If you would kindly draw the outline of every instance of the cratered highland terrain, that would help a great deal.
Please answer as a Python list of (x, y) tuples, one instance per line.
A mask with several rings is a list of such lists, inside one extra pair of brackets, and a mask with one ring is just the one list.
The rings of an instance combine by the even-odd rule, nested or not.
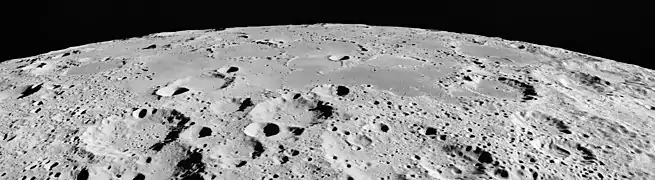
[(655, 115), (655, 71), (634, 65), (558, 48), (498, 38), (423, 29), (345, 24), (317, 24), (236, 28), (172, 32), (84, 45), (23, 58), (8, 60), (0, 64), (0, 179), (17, 180), (51, 179), (74, 180), (154, 180), (177, 179), (231, 180), (324, 179), (350, 180), (473, 179), (528, 179), (541, 180), (574, 179), (655, 179), (654, 119)]

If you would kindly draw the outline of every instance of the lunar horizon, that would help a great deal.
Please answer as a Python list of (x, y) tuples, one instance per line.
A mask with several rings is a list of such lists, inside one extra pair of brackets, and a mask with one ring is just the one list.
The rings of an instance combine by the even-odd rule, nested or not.
[(221, 30), (194, 30), (156, 33), (145, 36), (87, 44), (0, 63), (0, 179), (152, 180), (171, 179), (238, 180), (317, 179), (362, 180), (457, 179), (655, 179), (654, 117), (655, 110), (655, 71), (635, 65), (554, 47), (479, 35), (411, 28), (354, 24), (311, 24), (229, 28)]

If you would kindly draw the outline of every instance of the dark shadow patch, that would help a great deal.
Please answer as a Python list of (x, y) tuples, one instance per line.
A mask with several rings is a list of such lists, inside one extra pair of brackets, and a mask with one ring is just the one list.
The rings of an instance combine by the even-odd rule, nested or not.
[(302, 95), (299, 93), (298, 93), (294, 95), (293, 98), (295, 100), (301, 97)]
[(280, 127), (277, 125), (273, 123), (266, 123), (263, 128), (263, 132), (266, 137), (268, 137), (276, 135), (280, 132)]
[(215, 70), (213, 71), (211, 71), (207, 73), (210, 76), (214, 78), (217, 78), (222, 79), (226, 78), (226, 75), (223, 74)]
[(551, 122), (556, 128), (559, 131), (566, 134), (572, 134), (571, 130), (570, 132), (570, 127), (563, 122), (563, 121), (553, 117), (547, 117), (546, 120)]
[(497, 177), (505, 178), (503, 179), (509, 178), (509, 174), (507, 170), (503, 169), (497, 169), (494, 171), (494, 175), (499, 176)]
[(576, 149), (577, 150), (580, 152), (583, 159), (583, 161), (581, 162), (588, 164), (595, 162), (596, 158), (596, 157), (593, 152), (589, 149), (579, 144), (577, 144)]
[(254, 106), (253, 101), (252, 103), (251, 98), (247, 98), (241, 102), (239, 107), (237, 111), (246, 111), (244, 110), (250, 107)]
[(452, 153), (458, 150), (458, 147), (455, 145), (445, 145), (442, 147), (442, 151), (448, 153)]
[(485, 174), (486, 169), (484, 165), (480, 163), (475, 163), (474, 166), (472, 173), (473, 174), (477, 175), (484, 174)]
[(405, 175), (401, 174), (394, 174), (393, 176), (394, 180), (408, 180), (408, 179)]
[(76, 179), (77, 180), (88, 180), (89, 176), (89, 173), (87, 169), (85, 168), (84, 168), (77, 174)]
[(237, 164), (236, 165), (235, 167), (239, 168), (245, 166), (247, 163), (247, 161), (241, 161)]
[(469, 76), (463, 76), (463, 80), (471, 82), (472, 81), (473, 81), (471, 77)]
[(500, 77), (496, 78), (501, 82), (514, 88), (515, 88), (519, 89), (522, 93), (523, 94), (522, 101), (536, 100), (538, 97), (538, 95), (534, 87), (535, 86), (530, 85), (530, 84), (513, 79), (511, 79), (504, 77)]
[(572, 134), (572, 132), (567, 124), (567, 123), (562, 120), (552, 116), (536, 111), (533, 115), (536, 120), (545, 122), (545, 124), (552, 126), (560, 132), (566, 134)]
[(300, 154), (300, 151), (293, 149), (292, 149), (288, 151), (291, 156), (296, 156)]
[(144, 118), (148, 115), (148, 111), (145, 109), (138, 109), (137, 118), (141, 118), (140, 119)]
[(437, 129), (435, 128), (429, 127), (428, 126), (425, 130), (424, 134), (429, 136), (432, 135), (436, 135), (437, 133)]
[(182, 87), (177, 87), (175, 91), (172, 94), (172, 96), (174, 96), (182, 94), (187, 92), (190, 91), (188, 88)]
[(380, 131), (384, 132), (388, 132), (390, 129), (388, 125), (384, 124), (380, 124), (379, 128), (380, 126)]
[(336, 91), (336, 95), (341, 96), (345, 96), (349, 94), (350, 90), (348, 87), (342, 86), (337, 86)]
[(224, 84), (219, 87), (219, 89), (223, 89), (228, 87), (234, 82), (236, 78), (234, 77), (226, 77), (222, 79), (226, 80), (225, 81)]
[(258, 158), (259, 157), (264, 153), (266, 149), (262, 143), (260, 141), (256, 140), (251, 140), (253, 144), (253, 150), (254, 150), (251, 154), (251, 158), (254, 159)]
[(36, 84), (38, 85), (34, 85), (26, 87), (21, 93), (21, 95), (17, 98), (20, 99), (29, 96), (36, 93), (37, 92), (42, 88), (42, 84)]
[(287, 164), (285, 163), (289, 162), (289, 157), (287, 156), (282, 156), (281, 158), (280, 156), (279, 162), (280, 160), (280, 164)]
[(258, 44), (268, 46), (273, 48), (277, 48), (279, 47), (278, 44), (272, 42), (266, 41), (265, 41), (259, 40), (261, 41), (256, 41), (255, 44)]
[(180, 161), (176, 164), (176, 170), (175, 168), (174, 173), (177, 177), (181, 177), (181, 179), (185, 179), (194, 180), (197, 178), (202, 178), (201, 174), (205, 171), (206, 165), (202, 161), (202, 157), (203, 159), (202, 153), (193, 151), (194, 152), (190, 152), (186, 158)]
[(239, 68), (237, 67), (229, 67), (226, 72), (227, 73), (231, 73), (239, 71)]
[(571, 77), (585, 87), (594, 91), (597, 93), (605, 93), (611, 91), (612, 91), (611, 83), (597, 76), (581, 72), (573, 72)]
[(479, 148), (475, 150), (480, 150), (480, 151), (476, 153), (480, 156), (478, 156), (478, 160), (480, 163), (484, 163), (491, 164), (493, 161), (493, 157), (490, 153)]
[(152, 44), (148, 46), (141, 49), (147, 50), (148, 49), (154, 49), (158, 46), (156, 44)]
[(149, 148), (151, 150), (157, 151), (161, 151), (163, 148), (167, 143), (165, 142), (158, 142), (156, 143)]
[(71, 55), (71, 53), (69, 52), (67, 52), (63, 54), (59, 57), (61, 58), (62, 57), (66, 57)]
[(369, 51), (368, 50), (368, 49), (363, 46), (364, 45), (358, 44), (357, 45), (360, 51), (365, 52)]
[(323, 102), (324, 101), (319, 101), (315, 107), (310, 109), (309, 110), (309, 111), (314, 112), (317, 119), (328, 119), (334, 116), (334, 107), (330, 106), (329, 103)]
[(144, 175), (140, 173), (139, 173), (132, 179), (135, 180), (145, 180), (145, 175)]
[(181, 180), (203, 180), (205, 179), (201, 176), (203, 175), (197, 174), (193, 174), (189, 176), (187, 176), (182, 178)]
[(163, 114), (163, 120), (165, 120), (161, 123), (165, 125), (167, 124), (172, 125), (174, 126), (169, 127), (169, 131), (164, 140), (157, 143), (150, 147), (149, 149), (156, 151), (159, 151), (167, 144), (177, 140), (179, 138), (179, 134), (189, 126), (185, 126), (190, 120), (190, 118), (186, 116), (182, 113), (178, 111), (173, 109), (174, 110), (165, 111)]
[[(458, 157), (463, 158), (463, 159), (472, 163), (481, 163), (482, 165), (479, 166), (483, 166), (483, 164), (492, 164), (494, 162), (494, 158), (492, 154), (489, 152), (479, 147), (470, 146), (464, 145), (455, 144), (451, 144), (449, 145), (445, 145), (442, 147), (442, 151), (454, 157)], [(474, 154), (469, 154), (472, 153)]]
[(553, 143), (552, 142), (549, 146), (549, 147), (553, 154), (561, 158), (565, 158), (570, 156), (572, 154), (569, 151)]
[(293, 135), (298, 136), (302, 135), (305, 130), (305, 128), (297, 127), (288, 127), (288, 129), (287, 127), (288, 131), (292, 133)]
[(202, 127), (200, 131), (199, 130), (199, 134), (198, 138), (201, 138), (205, 137), (210, 136), (212, 135), (212, 131), (211, 128), (206, 127)]

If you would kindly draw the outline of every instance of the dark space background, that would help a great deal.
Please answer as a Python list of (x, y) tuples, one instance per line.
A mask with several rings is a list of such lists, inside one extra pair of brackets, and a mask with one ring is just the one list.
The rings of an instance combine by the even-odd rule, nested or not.
[(592, 3), (563, 4), (547, 1), (526, 5), (500, 5), (496, 4), (469, 6), (476, 3), (472, 1), (462, 5), (408, 2), (403, 4), (390, 4), (384, 1), (380, 1), (369, 4), (358, 4), (354, 1), (348, 2), (324, 1), (301, 1), (283, 4), (263, 3), (256, 1), (211, 1), (203, 2), (181, 1), (86, 1), (65, 1), (37, 2), (24, 0), (15, 2), (2, 2), (1, 11), (3, 37), (2, 44), (6, 47), (2, 50), (0, 61), (36, 55), (47, 52), (90, 43), (141, 36), (158, 32), (201, 29), (218, 29), (231, 27), (326, 23), (346, 23), (423, 28), (480, 35), (527, 42), (556, 47), (655, 69), (654, 65), (644, 55), (647, 44), (643, 30), (646, 12), (638, 10), (638, 4), (631, 7), (614, 4), (600, 6)]

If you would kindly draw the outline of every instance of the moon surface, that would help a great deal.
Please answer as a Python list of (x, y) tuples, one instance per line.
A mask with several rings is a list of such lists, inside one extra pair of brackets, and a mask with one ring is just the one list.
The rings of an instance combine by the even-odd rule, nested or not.
[(90, 44), (3, 62), (0, 66), (0, 179), (150, 180), (177, 179), (229, 180), (326, 179), (346, 180), (479, 179), (553, 180), (560, 179), (655, 179), (655, 71), (637, 66), (558, 48), (496, 38), (423, 29), (346, 24), (313, 24), (164, 32), (141, 37)]

